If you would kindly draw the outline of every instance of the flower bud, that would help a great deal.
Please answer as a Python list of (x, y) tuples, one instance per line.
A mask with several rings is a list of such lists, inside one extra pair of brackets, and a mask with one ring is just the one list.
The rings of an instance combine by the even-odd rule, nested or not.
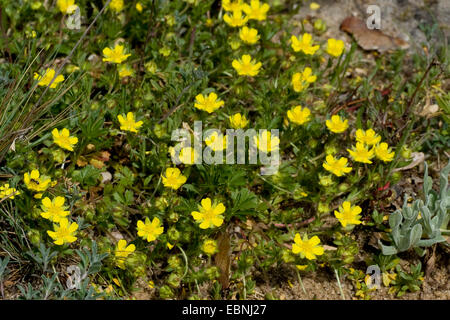
[(169, 228), (167, 234), (170, 241), (174, 242), (178, 241), (180, 237), (180, 232), (174, 227), (176, 226), (171, 226), (173, 227)]

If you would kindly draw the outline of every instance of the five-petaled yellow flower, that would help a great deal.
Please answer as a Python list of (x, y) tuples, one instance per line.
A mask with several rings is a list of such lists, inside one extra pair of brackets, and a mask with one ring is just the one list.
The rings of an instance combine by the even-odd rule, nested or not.
[(248, 124), (249, 122), (245, 116), (246, 115), (242, 115), (239, 113), (237, 113), (229, 117), (230, 124), (232, 128), (236, 129), (240, 129), (245, 128)]
[(362, 143), (358, 142), (357, 141), (356, 146), (354, 146), (352, 150), (348, 149), (347, 150), (354, 161), (370, 164), (373, 162), (369, 159), (372, 159), (374, 156), (374, 150), (373, 148), (369, 150), (369, 148), (365, 145)]
[(46, 190), (50, 185), (52, 180), (48, 177), (44, 176), (41, 177), (39, 171), (37, 170), (32, 170), (31, 173), (25, 173), (24, 176), (24, 182), (28, 189), (32, 191), (38, 192), (42, 192)]
[(233, 68), (237, 71), (239, 75), (250, 76), (254, 76), (258, 74), (260, 69), (262, 65), (261, 62), (256, 62), (256, 60), (252, 60), (251, 56), (246, 54), (241, 57), (241, 59), (237, 60), (233, 60), (232, 64)]
[(10, 187), (10, 185), (9, 184), (5, 184), (2, 186), (0, 186), (0, 200), (4, 199), (15, 199), (13, 198), (21, 193), (15, 188)]
[(41, 212), (41, 216), (44, 218), (57, 223), (61, 221), (59, 220), (66, 218), (70, 213), (71, 212), (64, 210), (68, 208), (64, 206), (65, 201), (64, 197), (58, 196), (51, 200), (49, 199), (51, 198), (45, 197), (42, 201), (42, 205), (41, 207), (43, 211)]
[(116, 261), (117, 266), (122, 269), (125, 269), (125, 261), (128, 256), (136, 250), (134, 243), (127, 246), (127, 241), (123, 239), (119, 240), (115, 249), (115, 253)]
[(333, 155), (328, 155), (326, 158), (326, 162), (323, 163), (323, 167), (328, 171), (334, 174), (339, 177), (345, 174), (345, 173), (349, 173), (352, 169), (351, 167), (347, 167), (348, 159), (344, 157), (339, 158), (334, 158)]
[(60, 11), (64, 14), (70, 14), (79, 7), (76, 5), (74, 0), (57, 0), (57, 5)]
[(59, 220), (59, 225), (54, 224), (54, 231), (47, 231), (48, 235), (53, 239), (55, 244), (58, 245), (62, 245), (66, 243), (71, 243), (76, 241), (77, 239), (75, 236), (76, 231), (78, 228), (78, 224), (74, 222), (72, 222), (69, 226), (69, 220), (65, 218), (63, 218)]
[(124, 5), (124, 1), (122, 0), (112, 0), (109, 6), (111, 9), (117, 13), (118, 13), (123, 10)]
[(271, 136), (271, 132), (267, 130), (261, 131), (258, 135), (253, 137), (256, 145), (258, 149), (266, 153), (274, 151), (277, 151), (279, 148), (280, 139), (277, 136), (273, 137)]
[(246, 24), (248, 20), (248, 17), (243, 15), (241, 10), (234, 10), (231, 16), (229, 14), (225, 14), (223, 17), (224, 20), (229, 26), (234, 27), (240, 27)]
[(375, 145), (379, 143), (381, 139), (381, 137), (375, 133), (374, 129), (369, 129), (365, 131), (359, 128), (356, 132), (356, 138), (357, 142), (360, 142), (369, 145)]
[[(48, 86), (53, 79), (55, 75), (55, 70), (52, 68), (47, 68), (43, 75), (39, 75), (38, 73), (34, 73), (34, 79), (38, 80), (38, 85), (41, 86)], [(58, 75), (54, 80), (50, 86), (51, 89), (56, 88), (56, 87), (60, 82), (64, 81), (64, 76), (62, 75)]]
[(334, 213), (336, 217), (344, 228), (348, 225), (356, 225), (361, 224), (360, 218), (362, 217), (358, 214), (360, 214), (362, 210), (359, 206), (351, 206), (351, 204), (349, 201), (345, 201), (339, 208), (339, 211), (334, 210)]
[(395, 152), (391, 152), (391, 148), (389, 148), (388, 144), (384, 142), (374, 147), (375, 154), (377, 158), (385, 162), (389, 162), (393, 160), (395, 155)]
[(344, 49), (344, 43), (342, 40), (338, 40), (331, 38), (327, 40), (327, 53), (335, 57), (338, 57), (343, 53)]
[(180, 188), (187, 180), (187, 177), (181, 174), (181, 171), (177, 168), (167, 168), (165, 173), (165, 177), (163, 174), (162, 177), (162, 181), (164, 186), (176, 190)]
[(310, 83), (314, 83), (316, 81), (317, 77), (316, 75), (312, 75), (312, 69), (308, 67), (307, 67), (300, 73), (295, 73), (292, 77), (292, 84), (295, 92), (300, 92), (306, 88), (307, 88)]
[(246, 4), (242, 4), (242, 9), (247, 15), (249, 20), (250, 19), (261, 21), (266, 20), (267, 13), (270, 8), (270, 6), (266, 3), (260, 4), (260, 0), (250, 0), (250, 5)]
[(294, 238), (294, 243), (292, 246), (292, 252), (295, 254), (300, 254), (301, 258), (306, 257), (306, 259), (311, 260), (316, 259), (316, 256), (323, 255), (324, 251), (323, 247), (318, 244), (320, 244), (320, 240), (317, 236), (313, 236), (310, 240), (305, 233), (303, 240), (298, 232)]
[(307, 122), (310, 121), (310, 116), (311, 114), (310, 109), (306, 108), (307, 107), (303, 108), (299, 105), (300, 106), (296, 106), (291, 109), (287, 111), (287, 116), (290, 121), (296, 124), (301, 125), (302, 125)]
[(161, 221), (156, 217), (154, 218), (152, 222), (151, 223), (148, 217), (146, 217), (145, 222), (145, 224), (143, 221), (139, 220), (137, 224), (138, 235), (149, 242), (156, 240), (158, 236), (162, 234), (165, 228), (161, 226)]
[(341, 133), (345, 131), (348, 127), (349, 126), (348, 121), (347, 119), (343, 119), (338, 115), (333, 115), (331, 118), (331, 120), (326, 120), (326, 125), (328, 129), (332, 132), (337, 133)]
[(212, 150), (215, 151), (220, 151), (226, 149), (227, 145), (227, 136), (220, 133), (216, 131), (213, 132), (213, 133), (208, 136), (205, 140), (206, 145)]
[(126, 60), (132, 54), (124, 54), (124, 46), (122, 45), (117, 44), (112, 48), (107, 47), (103, 49), (103, 54), (104, 56), (103, 61), (106, 62), (110, 62), (114, 63), (119, 64)]
[(201, 206), (199, 206), (199, 211), (195, 211), (191, 212), (194, 219), (201, 224), (198, 226), (202, 229), (212, 228), (221, 226), (225, 218), (222, 215), (226, 209), (222, 203), (218, 203), (217, 205), (212, 205), (211, 198), (206, 198), (201, 201)]
[(293, 35), (292, 34), (291, 41), (291, 45), (294, 51), (297, 52), (301, 51), (308, 55), (312, 55), (321, 47), (318, 45), (313, 46), (312, 42), (312, 38), (311, 34), (305, 32), (302, 36), (298, 38)]
[(139, 128), (143, 125), (143, 121), (140, 121), (136, 122), (134, 116), (133, 112), (128, 112), (126, 116), (126, 118), (122, 115), (118, 115), (117, 117), (120, 124), (120, 129), (123, 130), (132, 132), (137, 133)]
[(245, 26), (240, 30), (239, 34), (240, 38), (243, 42), (250, 44), (254, 44), (257, 43), (260, 38), (260, 37), (258, 34), (258, 30), (253, 28), (249, 28)]
[(202, 94), (198, 94), (195, 98), (196, 98), (196, 101), (194, 105), (195, 108), (206, 111), (206, 112), (211, 113), (213, 112), (224, 105), (224, 101), (218, 99), (218, 97), (216, 93), (212, 92), (207, 96)]
[(56, 144), (62, 148), (67, 150), (70, 151), (74, 151), (73, 146), (78, 143), (78, 138), (73, 136), (70, 136), (70, 133), (68, 129), (64, 128), (60, 131), (57, 131), (59, 130), (55, 128), (52, 130), (52, 134), (55, 145)]

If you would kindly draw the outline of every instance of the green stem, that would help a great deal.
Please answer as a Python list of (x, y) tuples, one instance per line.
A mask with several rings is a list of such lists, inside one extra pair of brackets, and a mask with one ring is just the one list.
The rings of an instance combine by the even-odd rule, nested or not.
[(305, 294), (306, 296), (307, 294), (307, 293), (304, 286), (299, 272), (297, 268), (296, 270), (297, 276), (302, 289)]
[(181, 247), (182, 246), (177, 245), (177, 246), (181, 252), (185, 261), (185, 271), (181, 279), (182, 279), (187, 275), (188, 269), (188, 259), (184, 251)]
[(338, 285), (341, 295), (342, 299), (345, 300), (345, 296), (343, 291), (339, 277), (337, 269), (334, 269), (336, 278), (337, 280)]

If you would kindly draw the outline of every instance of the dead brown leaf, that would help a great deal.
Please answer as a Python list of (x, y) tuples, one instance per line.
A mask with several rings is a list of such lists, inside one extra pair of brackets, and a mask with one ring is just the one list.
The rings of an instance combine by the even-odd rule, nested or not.
[(218, 244), (218, 252), (215, 256), (215, 264), (219, 269), (220, 273), (219, 282), (225, 290), (229, 285), (229, 273), (231, 261), (231, 255), (230, 235), (226, 232), (221, 233), (217, 240)]
[(389, 36), (378, 30), (374, 30), (368, 29), (364, 21), (354, 16), (350, 16), (345, 18), (341, 24), (340, 29), (344, 31), (353, 35), (359, 46), (366, 50), (376, 50), (381, 53), (386, 51), (393, 50), (400, 48), (405, 49), (409, 47), (409, 44), (405, 41), (399, 38)]

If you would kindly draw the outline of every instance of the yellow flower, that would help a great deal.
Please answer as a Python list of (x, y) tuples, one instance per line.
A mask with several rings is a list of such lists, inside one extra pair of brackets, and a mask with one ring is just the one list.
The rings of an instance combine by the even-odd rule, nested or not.
[(62, 245), (66, 243), (71, 243), (76, 241), (75, 233), (78, 228), (78, 224), (74, 222), (72, 222), (69, 226), (69, 222), (67, 218), (63, 218), (59, 220), (59, 225), (54, 224), (54, 231), (47, 231), (47, 234), (53, 239), (55, 244), (58, 245)]
[(303, 240), (297, 232), (294, 239), (294, 243), (292, 246), (292, 252), (295, 254), (300, 254), (301, 258), (306, 257), (306, 259), (311, 260), (317, 259), (315, 257), (324, 254), (324, 248), (321, 246), (319, 246), (320, 240), (317, 236), (313, 236), (310, 240), (305, 233)]
[(313, 10), (318, 10), (320, 7), (320, 5), (314, 2), (310, 3), (310, 9)]
[(124, 46), (122, 45), (117, 44), (112, 48), (107, 47), (103, 49), (103, 54), (104, 56), (103, 61), (106, 62), (110, 62), (119, 64), (126, 60), (131, 54), (124, 54)]
[(214, 25), (214, 21), (211, 19), (206, 19), (205, 24), (205, 26), (210, 27), (212, 27)]
[(262, 65), (261, 62), (256, 62), (256, 60), (252, 60), (251, 56), (249, 55), (244, 55), (238, 60), (233, 60), (232, 63), (233, 68), (237, 71), (239, 75), (250, 76), (254, 76), (258, 74), (260, 69)]
[(220, 151), (226, 149), (227, 143), (227, 137), (222, 134), (220, 134), (216, 131), (215, 131), (205, 139), (206, 146), (207, 145), (211, 150), (216, 151)]
[(280, 141), (279, 137), (271, 137), (271, 132), (267, 130), (262, 132), (261, 132), (256, 136), (254, 136), (254, 140), (258, 149), (266, 153), (278, 150)]
[(347, 167), (348, 159), (344, 157), (339, 158), (335, 158), (331, 155), (326, 156), (326, 162), (323, 163), (323, 167), (328, 171), (334, 174), (339, 177), (345, 174), (345, 173), (349, 173), (352, 169), (351, 167)]
[(211, 113), (213, 112), (224, 105), (224, 101), (220, 100), (218, 100), (218, 97), (216, 93), (212, 92), (207, 96), (202, 95), (204, 94), (198, 94), (196, 97), (196, 101), (194, 105), (195, 108), (206, 111), (206, 112)]
[(242, 9), (247, 15), (249, 19), (251, 19), (261, 21), (266, 20), (266, 16), (268, 11), (270, 8), (269, 4), (264, 3), (261, 5), (259, 0), (250, 0), (250, 5), (246, 4), (242, 4)]
[(393, 160), (395, 155), (395, 152), (391, 152), (391, 148), (388, 147), (388, 144), (383, 142), (384, 143), (378, 144), (380, 145), (375, 146), (375, 154), (377, 158), (385, 162), (389, 162)]
[(185, 176), (181, 174), (181, 171), (177, 168), (167, 168), (165, 174), (165, 176), (162, 176), (162, 181), (164, 186), (176, 190), (180, 188), (187, 180)]
[(241, 129), (247, 126), (249, 122), (248, 121), (245, 116), (246, 115), (242, 115), (239, 113), (237, 113), (229, 117), (230, 124), (232, 128), (237, 129)]
[(52, 134), (55, 145), (56, 144), (62, 148), (70, 151), (74, 151), (73, 146), (78, 143), (78, 138), (76, 137), (70, 136), (70, 133), (68, 129), (64, 128), (60, 131), (57, 131), (59, 130), (55, 128), (52, 130)]
[(312, 83), (316, 81), (317, 77), (318, 76), (312, 75), (312, 69), (308, 67), (307, 67), (300, 73), (295, 73), (292, 77), (292, 84), (295, 92), (300, 92), (306, 88), (308, 87), (309, 83)]
[(138, 12), (142, 12), (143, 11), (143, 7), (141, 3), (139, 2), (137, 3), (136, 3), (135, 7)]
[(359, 206), (351, 206), (351, 204), (349, 201), (345, 201), (339, 208), (339, 211), (334, 210), (334, 213), (336, 217), (344, 228), (348, 225), (356, 225), (361, 224), (360, 218), (362, 217), (358, 214), (360, 214), (362, 210)]
[[(46, 70), (42, 76), (37, 73), (34, 73), (34, 79), (38, 80), (38, 85), (41, 86), (48, 86), (53, 79), (55, 75), (55, 70), (52, 68), (47, 68)], [(62, 75), (58, 75), (54, 80), (50, 86), (51, 89), (56, 88), (56, 87), (60, 82), (64, 81), (64, 76)]]
[(118, 13), (123, 10), (124, 5), (124, 1), (122, 0), (112, 0), (109, 6), (111, 9), (117, 13)]
[(60, 11), (64, 14), (70, 14), (75, 10), (77, 9), (77, 5), (75, 5), (75, 1), (73, 0), (58, 0), (57, 3), (57, 5)]
[(226, 209), (222, 203), (218, 203), (217, 205), (212, 206), (211, 200), (210, 198), (206, 198), (201, 201), (201, 206), (199, 206), (199, 211), (195, 211), (191, 212), (192, 216), (199, 223), (200, 223), (199, 227), (202, 229), (217, 227), (221, 226), (224, 220), (222, 213), (224, 213)]
[(15, 188), (11, 188), (9, 184), (5, 184), (2, 186), (0, 186), (0, 200), (4, 199), (2, 198), (15, 199), (13, 198), (21, 193)]
[(365, 131), (359, 128), (356, 132), (356, 140), (359, 142), (369, 145), (375, 145), (380, 142), (381, 138), (379, 135), (377, 135), (373, 129), (369, 129)]
[(306, 54), (309, 55), (313, 55), (320, 47), (319, 45), (313, 46), (312, 43), (312, 38), (311, 34), (307, 33), (304, 33), (303, 36), (302, 36), (298, 38), (293, 35), (292, 34), (291, 41), (291, 45), (294, 51), (297, 52), (302, 51)]
[(156, 240), (160, 234), (161, 235), (163, 233), (164, 229), (161, 225), (161, 224), (160, 220), (156, 217), (154, 218), (152, 222), (151, 223), (148, 217), (145, 220), (145, 224), (143, 221), (139, 220), (137, 224), (138, 235), (149, 242)]
[(134, 71), (130, 66), (126, 65), (120, 65), (118, 69), (120, 79), (121, 78), (127, 77), (129, 76), (133, 76), (134, 72)]
[(250, 44), (254, 44), (257, 43), (260, 38), (260, 37), (258, 34), (258, 30), (253, 28), (249, 28), (245, 26), (240, 30), (239, 34), (240, 38), (243, 42)]
[(358, 142), (357, 141), (356, 146), (354, 146), (352, 150), (348, 149), (347, 150), (354, 161), (370, 164), (373, 162), (369, 160), (372, 159), (374, 155), (374, 150), (373, 148), (369, 150), (363, 143)]
[(309, 109), (305, 107), (306, 108), (302, 108), (299, 104), (299, 106), (296, 106), (291, 109), (287, 111), (287, 116), (290, 121), (296, 124), (301, 125), (309, 121), (310, 121), (310, 117), (311, 113)]
[(308, 266), (309, 265), (296, 265), (296, 268), (301, 271), (305, 270)]
[(329, 38), (327, 44), (327, 53), (335, 57), (339, 57), (343, 52), (344, 48), (344, 43), (342, 40), (338, 40), (331, 38)]
[(238, 10), (234, 10), (231, 17), (229, 14), (225, 14), (223, 17), (224, 20), (229, 26), (234, 27), (240, 27), (246, 24), (248, 20), (248, 17), (242, 15), (242, 11)]
[(136, 248), (134, 244), (131, 244), (127, 246), (127, 244), (126, 240), (122, 239), (120, 240), (119, 240), (115, 249), (115, 253), (116, 261), (117, 266), (122, 269), (125, 269), (125, 265), (124, 263), (126, 259), (130, 254), (134, 252)]
[(345, 131), (348, 127), (348, 121), (347, 119), (343, 120), (339, 115), (333, 115), (331, 118), (331, 120), (326, 120), (326, 125), (328, 129), (332, 132), (337, 133), (341, 133)]
[(140, 121), (136, 122), (134, 118), (134, 114), (132, 112), (128, 112), (126, 116), (126, 118), (122, 115), (118, 115), (118, 120), (120, 124), (120, 129), (123, 130), (132, 132), (136, 133), (138, 132), (137, 130), (142, 126), (143, 122), (144, 121)]
[(225, 11), (240, 11), (242, 8), (242, 0), (233, 0), (235, 1), (229, 0), (223, 0), (222, 2), (222, 6)]
[(212, 255), (217, 252), (217, 243), (216, 241), (211, 239), (208, 239), (204, 241), (202, 245), (202, 251), (207, 254), (210, 255)]
[(66, 207), (64, 205), (65, 201), (64, 197), (58, 196), (51, 200), (49, 199), (51, 198), (45, 197), (42, 201), (42, 205), (41, 207), (43, 211), (41, 212), (41, 216), (44, 218), (57, 223), (61, 221), (59, 220), (66, 218), (70, 213), (70, 211), (65, 211)]
[(179, 154), (179, 158), (182, 163), (187, 165), (191, 165), (197, 162), (198, 156), (198, 154), (196, 153), (194, 148), (190, 147), (185, 147), (181, 149)]
[(49, 186), (51, 182), (51, 179), (47, 177), (43, 176), (41, 178), (39, 171), (37, 170), (32, 170), (31, 173), (25, 173), (24, 176), (24, 182), (28, 189), (32, 191), (41, 192), (45, 191)]

